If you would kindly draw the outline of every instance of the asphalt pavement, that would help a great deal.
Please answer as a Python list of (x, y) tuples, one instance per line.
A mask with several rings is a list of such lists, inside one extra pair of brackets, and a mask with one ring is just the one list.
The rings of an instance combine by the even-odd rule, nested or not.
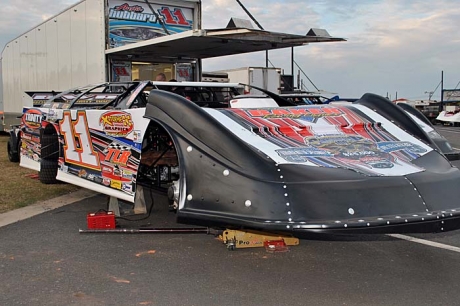
[[(383, 235), (320, 236), (305, 240), (285, 253), (268, 253), (263, 249), (240, 249), (230, 251), (212, 235), (200, 234), (81, 234), (78, 229), (86, 229), (86, 214), (106, 207), (107, 198), (97, 195), (0, 228), (0, 305), (262, 305), (460, 305), (457, 293), (460, 287), (460, 231), (436, 234), (409, 235), (421, 239), (415, 242)], [(155, 201), (150, 218), (137, 221), (119, 220), (119, 226), (127, 228), (177, 226), (174, 213), (168, 212), (163, 199)], [(439, 127), (440, 132), (456, 147), (460, 149), (460, 128)], [(142, 216), (130, 216), (136, 220)], [(460, 166), (459, 160), (454, 165)]]

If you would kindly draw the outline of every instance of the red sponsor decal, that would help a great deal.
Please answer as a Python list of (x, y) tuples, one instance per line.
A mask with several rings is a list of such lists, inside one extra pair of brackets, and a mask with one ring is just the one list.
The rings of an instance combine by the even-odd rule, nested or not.
[(103, 126), (104, 132), (108, 135), (112, 136), (121, 137), (119, 136), (125, 137), (133, 131), (134, 126), (131, 115), (130, 113), (119, 111), (112, 111), (104, 113), (100, 116), (99, 124)]
[(109, 148), (105, 160), (111, 162), (115, 164), (125, 165), (126, 166), (128, 162), (129, 157), (131, 156), (131, 152), (129, 151), (124, 151), (117, 149)]
[(42, 113), (40, 110), (34, 109), (29, 109), (23, 114), (22, 119), (22, 123), (27, 127), (33, 129), (38, 129), (41, 125), (42, 117)]
[(252, 109), (247, 111), (251, 117), (274, 118), (299, 118), (304, 116), (311, 117), (339, 116), (344, 114), (339, 108), (333, 107), (329, 107), (307, 108), (303, 108), (281, 109)]
[(143, 12), (144, 10), (141, 6), (137, 5), (130, 6), (128, 3), (125, 3), (123, 4), (115, 7), (116, 12), (117, 11), (121, 11), (138, 12)]

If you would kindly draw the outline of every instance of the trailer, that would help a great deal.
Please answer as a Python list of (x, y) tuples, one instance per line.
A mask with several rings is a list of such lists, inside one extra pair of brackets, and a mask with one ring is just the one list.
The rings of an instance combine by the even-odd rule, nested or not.
[(246, 28), (237, 28), (229, 23), (227, 28), (207, 30), (201, 28), (201, 0), (152, 0), (148, 1), (124, 0), (83, 0), (45, 21), (6, 44), (1, 55), (2, 80), (0, 90), (0, 114), (3, 113), (5, 130), (18, 123), (24, 107), (39, 107), (45, 100), (35, 96), (37, 92), (55, 93), (81, 86), (102, 82), (121, 82), (143, 80), (154, 80), (159, 73), (164, 74), (167, 80), (188, 81), (200, 81), (202, 72), (202, 60), (207, 58), (282, 48), (290, 48), (314, 42), (344, 41), (344, 39), (325, 36), (287, 34)]
[(3, 101), (3, 90), (2, 71), (2, 60), (0, 57), (0, 134), (3, 130), (4, 132), (4, 117), (3, 108), (4, 110)]
[(228, 75), (229, 82), (234, 83), (240, 83), (250, 85), (246, 87), (246, 93), (253, 94), (261, 94), (261, 92), (256, 89), (251, 87), (252, 86), (258, 87), (276, 93), (280, 93), (281, 83), (281, 68), (253, 67), (242, 67), (238, 68), (218, 71), (215, 73), (224, 73)]

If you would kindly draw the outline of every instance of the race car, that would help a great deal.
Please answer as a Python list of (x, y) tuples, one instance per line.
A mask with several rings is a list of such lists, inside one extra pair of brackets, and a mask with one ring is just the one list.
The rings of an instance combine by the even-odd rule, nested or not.
[[(367, 93), (352, 103), (298, 106), (275, 94), (267, 93), (270, 99), (238, 101), (238, 84), (195, 84), (140, 82), (124, 87), (119, 95), (98, 109), (74, 108), (77, 97), (68, 105), (57, 105), (52, 101), (45, 103), (42, 108), (25, 110), (19, 136), (21, 165), (39, 170), (44, 183), (58, 180), (74, 184), (135, 203), (138, 186), (167, 190), (178, 222), (213, 227), (250, 229), (290, 233), (298, 237), (320, 232), (351, 233), (428, 232), (453, 230), (460, 227), (460, 188), (460, 171), (441, 153), (438, 145), (409, 114), (383, 97)], [(172, 92), (171, 86), (182, 88), (179, 94)], [(81, 91), (82, 97), (91, 91)], [(106, 86), (103, 91), (113, 93)]]

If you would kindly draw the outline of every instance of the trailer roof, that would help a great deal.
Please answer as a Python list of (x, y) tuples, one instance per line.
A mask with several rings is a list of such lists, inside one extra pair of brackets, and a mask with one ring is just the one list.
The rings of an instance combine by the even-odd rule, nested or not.
[(183, 60), (192, 59), (201, 59), (252, 52), (285, 48), (305, 45), (310, 43), (344, 41), (346, 39), (327, 36), (316, 36), (314, 31), (310, 30), (307, 35), (299, 35), (244, 28), (225, 28), (223, 29), (210, 29), (192, 30), (180, 33), (144, 41), (106, 50), (107, 54), (119, 59), (133, 59), (140, 58), (153, 61), (179, 59)]

